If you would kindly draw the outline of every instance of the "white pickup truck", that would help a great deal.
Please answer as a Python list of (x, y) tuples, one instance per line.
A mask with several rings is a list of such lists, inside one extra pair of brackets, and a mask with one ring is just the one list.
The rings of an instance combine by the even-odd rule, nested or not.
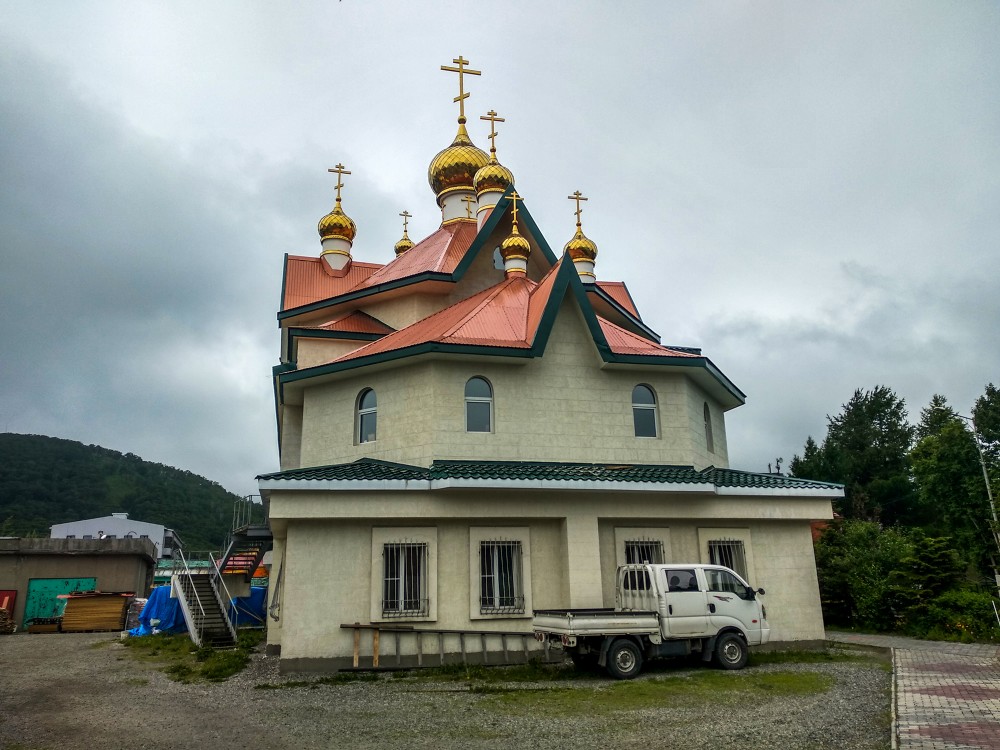
[(578, 666), (596, 663), (617, 679), (630, 679), (639, 674), (645, 659), (666, 656), (682, 656), (700, 652), (703, 662), (714, 658), (717, 665), (726, 669), (741, 669), (748, 660), (748, 647), (767, 643), (770, 633), (764, 607), (756, 597), (765, 590), (752, 588), (732, 570), (721, 566), (696, 564), (632, 564), (618, 567), (615, 609), (534, 610), (533, 628), (536, 639), (563, 647)]

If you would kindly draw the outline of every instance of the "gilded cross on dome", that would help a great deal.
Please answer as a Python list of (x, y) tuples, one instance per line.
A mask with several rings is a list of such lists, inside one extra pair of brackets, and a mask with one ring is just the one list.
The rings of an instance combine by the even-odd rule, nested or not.
[(577, 227), (581, 227), (581, 219), (582, 209), (580, 205), (580, 201), (587, 201), (589, 198), (584, 197), (581, 192), (578, 190), (566, 198), (576, 201), (576, 209), (575, 213), (577, 218)]
[(517, 200), (523, 200), (517, 193), (516, 191), (512, 191), (509, 197), (512, 205), (512, 219), (514, 231), (516, 232), (517, 220)]
[(405, 210), (399, 214), (403, 219), (404, 225), (403, 229), (404, 231), (404, 236), (407, 232), (408, 223), (408, 219), (413, 216), (407, 211)]
[(505, 122), (505, 118), (498, 117), (496, 110), (490, 110), (486, 116), (480, 116), (481, 121), (482, 120), (491, 122), (491, 131), (489, 137), (491, 141), (491, 153), (495, 155), (496, 150), (495, 145), (495, 138), (497, 134), (495, 130), (495, 122)]
[(346, 170), (342, 163), (338, 163), (335, 167), (328, 169), (328, 172), (338, 174), (338, 180), (336, 186), (337, 193), (336, 198), (337, 203), (341, 202), (341, 190), (344, 185), (342, 181), (342, 176), (351, 174), (351, 172)]
[(459, 95), (452, 100), (460, 104), (460, 112), (459, 123), (463, 124), (467, 121), (464, 112), (464, 100), (471, 95), (464, 91), (464, 75), (481, 75), (481, 71), (471, 69), (464, 67), (470, 63), (461, 56), (453, 60), (457, 67), (447, 66), (441, 66), (441, 70), (445, 71), (458, 73), (459, 79)]
[(461, 199), (466, 205), (466, 218), (471, 220), (472, 216), (472, 204), (477, 202), (476, 198), (469, 196), (465, 196)]

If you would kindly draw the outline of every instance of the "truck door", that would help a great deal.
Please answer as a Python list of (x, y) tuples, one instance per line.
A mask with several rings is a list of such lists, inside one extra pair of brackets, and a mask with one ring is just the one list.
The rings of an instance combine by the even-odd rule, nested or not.
[(760, 606), (751, 589), (729, 570), (718, 568), (706, 568), (704, 571), (708, 589), (707, 597), (711, 623), (714, 631), (726, 626), (738, 626), (746, 635), (751, 644), (759, 643), (762, 620)]
[(668, 567), (663, 569), (662, 587), (665, 592), (666, 616), (663, 621), (667, 630), (664, 635), (674, 636), (681, 635), (706, 634), (709, 628), (706, 592), (701, 590), (694, 568), (676, 568)]

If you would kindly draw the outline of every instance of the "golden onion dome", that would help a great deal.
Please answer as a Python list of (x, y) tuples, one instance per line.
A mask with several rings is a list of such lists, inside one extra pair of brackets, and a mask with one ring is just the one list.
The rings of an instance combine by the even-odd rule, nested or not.
[(474, 190), (474, 178), (478, 170), (487, 165), (489, 161), (487, 154), (472, 143), (464, 124), (464, 118), (460, 118), (458, 132), (452, 144), (438, 153), (432, 160), (428, 169), (428, 180), (431, 187), (439, 198), (443, 193), (457, 189)]
[(413, 247), (414, 244), (407, 234), (405, 230), (403, 236), (394, 246), (395, 255), (398, 256), (402, 254)]
[(489, 163), (478, 170), (475, 174), (473, 182), (477, 195), (490, 190), (501, 192), (505, 191), (510, 185), (514, 184), (514, 178), (512, 172), (497, 161), (495, 157), (491, 155)]
[(513, 225), (511, 234), (501, 242), (500, 251), (501, 255), (505, 260), (512, 257), (522, 257), (527, 258), (530, 253), (531, 248), (526, 238), (519, 234), (516, 224)]
[(334, 209), (319, 221), (318, 230), (321, 240), (337, 238), (352, 242), (356, 235), (356, 223), (342, 211), (339, 197)]
[(597, 253), (597, 245), (583, 234), (581, 226), (578, 223), (575, 235), (564, 247), (564, 253), (569, 253), (570, 257), (573, 261), (582, 260), (595, 261)]

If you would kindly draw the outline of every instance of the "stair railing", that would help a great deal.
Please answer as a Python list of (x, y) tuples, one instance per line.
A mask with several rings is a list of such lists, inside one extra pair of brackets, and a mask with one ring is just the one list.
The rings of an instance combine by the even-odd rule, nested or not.
[(191, 570), (182, 552), (179, 548), (174, 551), (179, 557), (182, 566), (178, 572), (176, 566), (173, 577), (178, 579), (182, 595), (182, 606), (186, 609), (191, 622), (190, 636), (197, 647), (202, 645), (204, 625), (206, 618), (205, 610), (193, 580)]
[[(237, 635), (236, 630), (229, 615), (229, 610), (233, 598), (226, 585), (222, 573), (222, 559), (217, 560), (214, 555), (210, 555), (211, 569), (211, 577), (212, 589), (223, 615), (223, 619), (232, 638), (234, 646), (237, 641)], [(225, 595), (224, 602), (222, 596), (223, 592)]]

